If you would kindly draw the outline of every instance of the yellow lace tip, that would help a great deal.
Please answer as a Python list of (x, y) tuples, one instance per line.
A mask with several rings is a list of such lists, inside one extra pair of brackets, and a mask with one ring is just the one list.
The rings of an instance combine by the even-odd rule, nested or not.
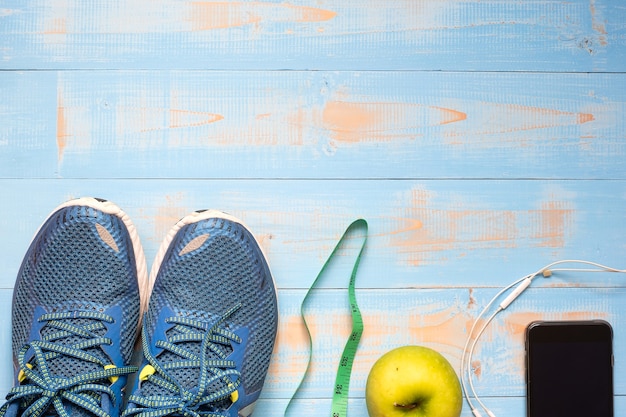
[[(107, 364), (109, 365), (105, 365), (104, 368), (105, 370), (110, 369), (116, 368), (117, 367), (113, 364)], [(112, 382), (110, 383), (115, 383), (118, 379), (120, 377), (116, 376), (111, 376), (113, 377), (109, 377), (109, 380)]]
[[(26, 375), (23, 369), (20, 369), (19, 373), (18, 374), (18, 380), (20, 383), (24, 381), (26, 379)], [(27, 368), (32, 369), (33, 369), (33, 365), (32, 365), (29, 363), (27, 363), (26, 366)]]
[(149, 376), (155, 373), (155, 371), (156, 371), (154, 367), (150, 365), (147, 365), (142, 368), (142, 369), (139, 376), (140, 381), (144, 381), (147, 380), (148, 376)]
[[(234, 403), (238, 400), (239, 396), (238, 391), (233, 391), (230, 396), (231, 402)], [(233, 385), (231, 384), (229, 384), (229, 387), (233, 387)]]

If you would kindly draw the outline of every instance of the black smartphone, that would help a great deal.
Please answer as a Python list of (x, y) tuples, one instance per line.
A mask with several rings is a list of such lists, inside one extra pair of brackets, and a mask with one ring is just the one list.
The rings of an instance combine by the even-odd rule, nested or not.
[(610, 324), (603, 320), (592, 321), (562, 321), (556, 322), (540, 321), (529, 324), (526, 331), (526, 357), (527, 417), (613, 417), (613, 332)]

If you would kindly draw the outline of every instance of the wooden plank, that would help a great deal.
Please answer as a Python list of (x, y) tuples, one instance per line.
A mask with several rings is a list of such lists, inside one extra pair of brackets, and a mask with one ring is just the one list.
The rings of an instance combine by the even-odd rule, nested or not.
[(53, 109), (57, 107), (57, 75), (53, 72), (41, 72), (36, 74), (27, 72), (8, 71), (0, 73), (0, 161), (2, 176), (14, 178), (22, 176), (24, 171), (31, 171), (25, 177), (33, 176), (38, 177), (53, 175), (57, 159), (56, 126), (57, 118)]
[(399, 72), (136, 71), (0, 72), (0, 178), (323, 178), (626, 178), (626, 120), (626, 75), (620, 74), (473, 73)]
[[(501, 286), (558, 259), (588, 259), (624, 269), (626, 217), (622, 209), (626, 204), (626, 181), (502, 181), (490, 180), (370, 181), (176, 180), (0, 180), (4, 203), (0, 207), (0, 254), (0, 288), (11, 288), (22, 258), (34, 233), (51, 210), (68, 199), (88, 195), (110, 199), (124, 209), (135, 223), (142, 239), (147, 259), (151, 262), (161, 241), (175, 222), (191, 211), (208, 208), (224, 210), (244, 220), (261, 241), (269, 257), (280, 288), (308, 288), (345, 228), (359, 216), (370, 224), (370, 235), (358, 282), (360, 288), (452, 287)], [(624, 278), (614, 274), (586, 276), (568, 274), (537, 282), (547, 286), (575, 285), (606, 287), (624, 284)], [(340, 255), (336, 271), (342, 278), (348, 275), (358, 242), (351, 239)], [(342, 283), (324, 282), (323, 287), (345, 286), (346, 277)]]
[[(396, 347), (408, 344), (424, 345), (440, 351), (458, 371), (467, 334), (476, 316), (497, 291), (493, 289), (476, 289), (461, 288), (440, 290), (420, 289), (384, 290), (361, 290), (356, 294), (364, 319), (365, 330), (352, 372), (351, 397), (363, 398), (367, 375), (373, 364), (383, 353)], [(476, 389), (483, 396), (524, 396), (524, 330), (532, 320), (606, 319), (616, 328), (614, 343), (616, 359), (625, 354), (626, 338), (619, 330), (626, 319), (622, 306), (626, 297), (626, 288), (586, 289), (570, 288), (529, 289), (520, 299), (494, 320), (477, 346), (473, 359)], [(343, 347), (350, 334), (349, 307), (345, 290), (321, 290), (313, 293), (308, 303), (307, 320), (313, 339), (313, 359), (300, 394), (305, 398), (331, 398), (334, 378)], [(268, 376), (267, 397), (290, 395), (289, 387), (296, 387), (306, 362), (306, 335), (300, 326), (299, 309), (301, 297), (298, 292), (283, 290), (280, 297), (282, 315), (286, 316), (281, 324), (277, 353)], [(615, 391), (618, 396), (626, 393), (626, 362), (615, 359)]]
[(356, 69), (535, 71), (625, 71), (626, 43), (623, 23), (626, 19), (626, 13), (621, 0), (589, 0), (520, 2), (515, 0), (431, 0), (416, 2), (392, 2), (384, 0), (296, 0), (286, 3), (279, 0), (202, 1), (150, 0), (137, 1), (125, 0), (89, 2), (74, 0), (6, 0), (0, 11), (0, 67), (13, 69), (48, 68), (92, 68), (279, 69)]
[[(347, 225), (359, 216), (369, 221), (370, 235), (357, 280), (357, 295), (365, 320), (365, 333), (356, 359), (350, 394), (350, 417), (365, 417), (364, 390), (368, 369), (382, 353), (402, 344), (423, 344), (439, 349), (457, 368), (467, 332), (478, 312), (500, 287), (554, 260), (579, 257), (623, 268), (626, 190), (626, 13), (622, 0), (430, 0), (395, 2), (386, 0), (142, 0), (79, 1), (75, 0), (3, 0), (0, 9), (0, 337), (0, 398), (11, 388), (11, 289), (22, 258), (36, 229), (55, 206), (70, 198), (92, 194), (111, 199), (125, 209), (138, 226), (149, 264), (168, 229), (181, 217), (198, 208), (218, 208), (244, 219), (266, 250), (279, 290), (281, 320), (278, 343), (256, 416), (281, 417), (305, 367), (308, 343), (298, 311), (304, 294)], [(603, 318), (615, 328), (616, 415), (626, 415), (626, 336), (619, 330), (625, 328), (626, 277), (620, 274), (560, 274), (538, 281), (490, 326), (477, 350), (473, 365), (477, 388), (497, 416), (524, 416), (523, 329), (531, 320)], [(314, 341), (313, 365), (291, 415), (328, 415), (335, 371), (349, 328), (346, 285), (362, 231), (355, 231), (314, 291), (307, 313)], [(465, 404), (462, 417), (473, 415)]]
[[(425, 345), (439, 351), (458, 369), (467, 332), (477, 314), (495, 293), (496, 289), (458, 289), (359, 290), (357, 295), (364, 319), (365, 329), (353, 369), (350, 395), (357, 410), (362, 408), (366, 378), (375, 360), (388, 350), (407, 344)], [(626, 392), (626, 362), (619, 359), (626, 354), (626, 338), (620, 331), (626, 324), (626, 314), (622, 307), (626, 301), (626, 287), (609, 289), (562, 288), (531, 289), (492, 323), (477, 348), (474, 359), (477, 391), (498, 408), (501, 397), (520, 400), (524, 395), (523, 359), (524, 355), (523, 330), (530, 321), (538, 319), (582, 319), (601, 318), (611, 322), (615, 330), (615, 391), (620, 403)], [(320, 407), (331, 397), (335, 372), (345, 341), (349, 334), (349, 309), (345, 290), (320, 290), (312, 293), (306, 312), (314, 343), (311, 367), (298, 398), (312, 400)], [(305, 290), (279, 290), (281, 318), (276, 348), (262, 397), (282, 405), (272, 406), (270, 415), (282, 415), (283, 400), (292, 396), (306, 366), (308, 341), (298, 312)], [(10, 388), (10, 361), (4, 361), (0, 366), (0, 394)], [(2, 323), (3, 331), (2, 352), (9, 358), (10, 344), (6, 339), (10, 326), (8, 320)], [(8, 318), (10, 290), (1, 290), (0, 295), (2, 307)], [(358, 411), (351, 415), (362, 415)]]
[[(496, 416), (515, 417), (526, 417), (525, 404), (525, 399), (518, 397), (498, 397), (494, 398), (484, 397), (483, 399), (494, 413)], [(309, 398), (295, 401), (287, 417), (293, 417), (296, 415), (304, 417), (316, 417), (329, 415), (331, 407), (330, 400), (322, 399), (309, 400)], [(258, 404), (255, 410), (255, 415), (259, 415), (271, 417), (283, 417), (283, 410), (286, 406), (286, 400), (278, 401), (274, 399), (261, 399)], [(349, 416), (364, 417), (368, 416), (365, 403), (362, 399), (353, 399), (349, 401), (348, 412)], [(620, 396), (616, 396), (614, 402), (616, 416), (622, 416), (626, 410), (626, 397)], [(467, 405), (464, 403), (461, 417), (474, 417)], [(482, 415), (487, 415), (481, 411)]]

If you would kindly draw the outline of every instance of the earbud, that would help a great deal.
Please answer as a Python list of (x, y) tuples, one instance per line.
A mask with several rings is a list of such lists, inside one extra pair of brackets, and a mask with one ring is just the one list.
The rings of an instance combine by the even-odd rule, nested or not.
[[(531, 274), (525, 276), (517, 280), (500, 290), (487, 304), (479, 314), (472, 325), (467, 337), (461, 357), (461, 373), (460, 371), (462, 389), (467, 403), (475, 417), (483, 417), (479, 410), (481, 407), (489, 417), (495, 417), (494, 413), (486, 407), (476, 392), (473, 382), (471, 365), (474, 350), (481, 336), (497, 314), (508, 307), (531, 285), (534, 278), (540, 275), (546, 278), (552, 277), (555, 272), (603, 272), (626, 273), (626, 270), (609, 267), (591, 261), (577, 260), (562, 260), (551, 263)], [(511, 292), (499, 303), (497, 307), (487, 319), (483, 321), (483, 317), (490, 311), (495, 303), (509, 291)], [(589, 266), (591, 268), (555, 268), (556, 266), (569, 264)], [(482, 322), (480, 329), (476, 327)], [(473, 399), (477, 402), (479, 406), (475, 405)]]

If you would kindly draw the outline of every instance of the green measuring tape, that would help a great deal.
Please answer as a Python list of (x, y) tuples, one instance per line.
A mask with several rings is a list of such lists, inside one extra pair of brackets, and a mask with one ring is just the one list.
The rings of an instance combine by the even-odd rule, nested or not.
[(346, 237), (352, 229), (360, 227), (364, 229), (365, 233), (361, 247), (354, 263), (348, 287), (350, 309), (352, 320), (352, 330), (349, 338), (346, 343), (338, 366), (333, 393), (331, 408), (331, 417), (347, 417), (348, 399), (350, 379), (353, 363), (361, 336), (363, 331), (363, 320), (356, 300), (355, 287), (356, 275), (367, 238), (368, 223), (363, 219), (358, 219), (349, 225), (328, 258), (304, 297), (301, 307), (301, 314), (309, 339), (309, 355), (306, 370), (293, 396), (289, 401), (285, 410), (286, 417), (292, 402), (300, 388), (309, 369), (312, 355), (312, 337), (308, 326), (306, 322), (304, 311), (307, 299), (311, 291), (320, 279), (327, 267)]

